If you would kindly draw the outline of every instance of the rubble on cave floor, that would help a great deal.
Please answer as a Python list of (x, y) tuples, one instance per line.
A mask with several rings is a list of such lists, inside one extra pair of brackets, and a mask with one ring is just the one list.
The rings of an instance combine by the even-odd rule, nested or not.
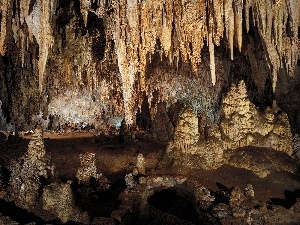
[[(15, 163), (21, 160), (38, 159), (50, 168), (55, 165), (55, 176), (45, 180), (39, 180), (39, 192), (36, 196), (36, 204), (21, 212), (28, 223), (37, 224), (49, 223), (56, 224), (69, 223), (86, 224), (154, 224), (210, 224), (246, 224), (250, 221), (259, 223), (264, 220), (266, 224), (273, 224), (272, 221), (279, 221), (287, 224), (299, 221), (298, 212), (300, 195), (299, 191), (300, 181), (296, 171), (297, 164), (290, 156), (286, 155), (286, 161), (281, 162), (284, 167), (280, 170), (275, 170), (281, 165), (276, 154), (286, 154), (276, 150), (249, 146), (235, 150), (235, 154), (231, 155), (230, 163), (213, 170), (174, 165), (158, 169), (156, 165), (160, 157), (159, 151), (164, 149), (165, 145), (156, 145), (148, 139), (141, 139), (125, 143), (116, 138), (109, 142), (94, 142), (95, 136), (91, 133), (78, 133), (70, 133), (62, 137), (58, 137), (54, 134), (44, 134), (47, 138), (37, 131), (32, 137), (28, 149), (24, 149), (28, 143), (28, 139), (20, 139), (15, 154), (20, 150), (20, 156), (15, 158)], [(18, 201), (13, 201), (4, 196), (9, 193), (10, 186), (13, 182), (9, 182), (15, 175), (11, 174), (9, 179), (6, 173), (1, 178), (1, 204), (14, 210), (24, 208)], [(1, 223), (22, 224), (20, 219), (2, 209), (0, 217)], [(249, 166), (245, 169), (242, 159), (239, 154), (248, 159), (260, 170), (269, 171), (267, 176), (258, 176), (256, 170)], [(136, 185), (127, 185), (124, 178), (126, 174), (132, 174), (132, 180)], [(265, 165), (261, 153), (265, 158), (271, 161)], [(2, 161), (1, 172), (8, 163)], [(45, 160), (46, 155), (51, 155), (51, 159)], [(4, 149), (0, 158), (8, 152)]]

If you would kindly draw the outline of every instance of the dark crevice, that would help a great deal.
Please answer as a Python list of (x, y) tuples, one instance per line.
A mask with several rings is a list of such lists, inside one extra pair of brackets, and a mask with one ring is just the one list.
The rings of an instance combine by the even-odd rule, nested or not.
[(98, 9), (96, 8), (100, 7), (98, 5), (98, 1), (92, 1), (91, 4), (91, 9), (96, 10)]
[(298, 198), (300, 198), (300, 189), (298, 189), (294, 191), (287, 191), (289, 190), (284, 191), (285, 199), (275, 198), (271, 198), (271, 200), (270, 204), (277, 205), (281, 206), (287, 209), (289, 209), (296, 203)]
[(105, 47), (106, 43), (106, 39), (104, 23), (103, 19), (98, 17), (97, 15), (92, 12), (89, 12), (88, 15), (87, 25), (86, 30), (87, 28), (87, 33), (91, 36), (93, 36), (92, 41), (92, 49), (93, 55), (96, 59), (101, 60), (104, 58)]
[(193, 193), (189, 190), (184, 188), (178, 187), (171, 188), (165, 189), (155, 193), (148, 198), (148, 203), (155, 208), (160, 211), (174, 216), (184, 221), (189, 221), (194, 224), (216, 224), (215, 221), (211, 221), (208, 215), (205, 214), (205, 212), (200, 212), (197, 208), (196, 202)]
[(33, 10), (34, 5), (36, 4), (36, 0), (31, 0), (29, 6), (29, 8), (28, 15), (25, 16), (27, 16), (30, 15)]

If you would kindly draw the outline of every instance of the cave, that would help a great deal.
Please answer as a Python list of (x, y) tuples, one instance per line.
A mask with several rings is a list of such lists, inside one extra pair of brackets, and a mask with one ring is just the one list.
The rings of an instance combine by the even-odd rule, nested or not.
[(149, 224), (300, 224), (300, 219), (300, 62), (300, 1), (292, 0), (163, 0), (3, 0), (0, 9), (0, 224)]

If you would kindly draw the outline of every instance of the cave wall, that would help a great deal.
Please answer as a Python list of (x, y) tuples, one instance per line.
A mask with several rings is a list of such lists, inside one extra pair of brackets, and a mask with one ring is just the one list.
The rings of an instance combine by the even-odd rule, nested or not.
[[(299, 43), (300, 5), (299, 1), (282, 1), (260, 0), (234, 1), (230, 0), (158, 1), (47, 0), (5, 0), (0, 9), (0, 91), (0, 96), (3, 118), (23, 129), (29, 129), (39, 120), (43, 120), (46, 125), (49, 115), (58, 115), (61, 123), (84, 121), (93, 124), (100, 130), (109, 125), (119, 126), (122, 119), (128, 124), (135, 124), (136, 113), (140, 111), (144, 99), (148, 100), (150, 119), (154, 119), (159, 102), (165, 102), (166, 110), (170, 114), (175, 104), (190, 105), (204, 124), (218, 122), (220, 115), (219, 109), (222, 97), (228, 90), (232, 82), (237, 83), (241, 80), (245, 80), (250, 100), (262, 109), (271, 104), (274, 98), (278, 99), (282, 109), (289, 107), (284, 99), (291, 87), (295, 87), (299, 80)], [(298, 120), (299, 109), (294, 107), (289, 114), (292, 121)]]

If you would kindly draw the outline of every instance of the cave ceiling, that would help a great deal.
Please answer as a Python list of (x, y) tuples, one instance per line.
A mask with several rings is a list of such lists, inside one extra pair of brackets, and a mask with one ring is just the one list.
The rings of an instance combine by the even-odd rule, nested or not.
[(124, 118), (127, 124), (134, 124), (137, 114), (146, 98), (152, 118), (156, 111), (158, 102), (167, 102), (167, 108), (178, 102), (192, 105), (197, 114), (213, 121), (218, 119), (218, 107), (223, 92), (227, 90), (231, 83), (241, 79), (245, 80), (251, 100), (259, 106), (271, 105), (273, 98), (285, 99), (293, 88), (296, 92), (300, 78), (299, 72), (300, 40), (300, 0), (160, 0), (31, 0), (2, 0), (0, 11), (0, 95), (3, 118), (19, 126), (32, 123), (34, 115), (46, 118), (48, 114), (58, 114), (67, 121), (86, 121), (92, 123), (117, 123)]

